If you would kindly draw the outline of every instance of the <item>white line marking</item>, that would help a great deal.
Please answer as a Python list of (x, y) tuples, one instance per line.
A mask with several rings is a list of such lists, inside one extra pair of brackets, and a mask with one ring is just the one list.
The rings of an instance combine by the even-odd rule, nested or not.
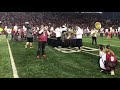
[(9, 43), (8, 39), (7, 38), (8, 47), (10, 56), (11, 62), (13, 73), (13, 77), (15, 78), (19, 78), (16, 67), (12, 53)]
[(89, 51), (100, 51), (98, 50), (90, 50), (82, 49), (80, 50)]
[(47, 46), (46, 46), (49, 50), (53, 52), (58, 58), (60, 58), (58, 54), (56, 53), (51, 49)]
[[(120, 46), (110, 45), (111, 46), (115, 47), (119, 47)], [(107, 44), (102, 44), (105, 45), (109, 45)], [(101, 44), (103, 43), (98, 43)]]
[(84, 51), (80, 51), (82, 52), (93, 55), (98, 56), (99, 56), (99, 55), (92, 53)]

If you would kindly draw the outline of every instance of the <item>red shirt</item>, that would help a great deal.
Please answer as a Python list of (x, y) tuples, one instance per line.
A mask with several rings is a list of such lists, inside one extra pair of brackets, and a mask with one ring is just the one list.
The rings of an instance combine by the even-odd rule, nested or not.
[(108, 36), (111, 36), (113, 34), (110, 32), (108, 32)]
[(47, 32), (42, 32), (38, 37), (38, 41), (46, 41), (47, 42), (48, 35)]
[(11, 30), (11, 31), (12, 36), (15, 32), (14, 30)]
[(22, 28), (20, 32), (22, 33), (20, 34), (24, 34), (24, 30)]
[[(117, 61), (117, 60), (113, 52), (108, 53), (107, 51), (106, 54), (106, 61), (113, 61), (113, 62)], [(115, 60), (111, 60), (111, 55), (114, 59)]]

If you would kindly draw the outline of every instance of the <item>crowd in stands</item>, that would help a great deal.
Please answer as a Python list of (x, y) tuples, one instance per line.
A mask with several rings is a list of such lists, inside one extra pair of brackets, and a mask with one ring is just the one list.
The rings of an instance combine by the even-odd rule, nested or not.
[[(39, 30), (39, 29), (41, 25), (45, 25), (49, 26), (49, 31), (53, 32), (53, 34), (51, 34), (51, 38), (55, 37), (57, 35), (54, 32), (56, 28), (63, 28), (61, 27), (65, 25), (65, 26), (67, 29), (67, 31), (75, 32), (75, 26), (79, 26), (83, 31), (83, 35), (90, 36), (91, 30), (94, 29), (94, 24), (97, 20), (98, 21), (102, 24), (102, 28), (100, 29), (98, 33), (99, 33), (101, 37), (104, 36), (108, 36), (108, 34), (109, 30), (112, 34), (111, 36), (118, 36), (120, 38), (119, 32), (120, 32), (119, 27), (118, 29), (120, 21), (117, 19), (112, 19), (107, 21), (101, 14), (84, 14), (72, 12), (0, 12), (0, 19), (2, 23), (2, 27), (9, 29), (7, 31), (7, 32), (13, 35), (14, 32), (15, 34), (14, 35), (20, 36), (22, 39), (23, 41), (23, 36), (25, 39), (26, 32), (25, 32), (26, 30), (24, 26), (24, 24), (26, 21), (30, 23), (33, 27), (33, 33), (35, 37), (35, 42), (36, 40), (37, 30)], [(15, 32), (15, 29), (17, 25), (17, 31)], [(111, 31), (110, 28), (110, 27), (112, 27)], [(67, 33), (66, 35), (68, 35)], [(72, 37), (72, 34), (71, 35)]]

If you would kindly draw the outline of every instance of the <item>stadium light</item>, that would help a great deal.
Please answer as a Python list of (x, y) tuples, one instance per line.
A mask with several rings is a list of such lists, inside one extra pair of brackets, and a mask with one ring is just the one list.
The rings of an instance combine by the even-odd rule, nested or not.
[(102, 14), (102, 12), (80, 12), (83, 13), (95, 13)]

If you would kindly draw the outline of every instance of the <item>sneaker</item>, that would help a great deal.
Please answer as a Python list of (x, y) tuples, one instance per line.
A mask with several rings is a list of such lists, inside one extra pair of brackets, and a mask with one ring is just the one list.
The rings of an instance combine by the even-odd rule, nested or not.
[(32, 47), (34, 46), (30, 47), (30, 48), (34, 48)]
[(105, 70), (100, 70), (100, 72), (103, 72)]
[(44, 58), (46, 58), (46, 55), (43, 55)]
[(25, 45), (25, 48), (27, 48), (27, 45)]
[(109, 73), (111, 73), (111, 75), (115, 75), (114, 70), (113, 70)]
[(41, 57), (38, 55), (37, 58), (38, 59)]

